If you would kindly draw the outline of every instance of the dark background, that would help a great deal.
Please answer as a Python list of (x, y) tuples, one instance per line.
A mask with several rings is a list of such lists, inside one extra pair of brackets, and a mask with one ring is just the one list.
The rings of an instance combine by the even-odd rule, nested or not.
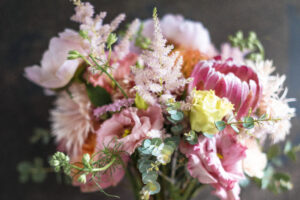
[[(77, 25), (68, 19), (73, 13), (73, 5), (67, 0), (0, 0), (0, 93), (1, 97), (0, 108), (0, 200), (44, 200), (51, 199), (61, 200), (66, 199), (79, 200), (110, 199), (99, 193), (89, 194), (81, 194), (78, 188), (57, 184), (54, 176), (50, 177), (42, 184), (29, 183), (25, 184), (19, 184), (16, 169), (17, 163), (23, 160), (31, 160), (36, 156), (45, 157), (55, 151), (54, 145), (30, 145), (28, 141), (35, 127), (49, 128), (48, 112), (52, 105), (53, 98), (44, 96), (42, 89), (23, 78), (23, 68), (30, 65), (38, 64), (44, 51), (48, 48), (49, 39), (68, 27), (77, 29)], [(274, 0), (163, 0), (158, 1), (142, 0), (91, 0), (97, 9), (108, 12), (107, 22), (121, 12), (127, 13), (127, 22), (137, 17), (144, 19), (151, 16), (153, 7), (157, 6), (160, 17), (166, 13), (180, 13), (191, 19), (201, 21), (209, 29), (212, 41), (219, 47), (220, 43), (226, 41), (229, 34), (233, 34), (239, 29), (245, 32), (255, 30), (265, 47), (267, 58), (273, 59), (279, 73), (286, 73), (289, 78), (286, 82), (289, 87), (289, 96), (300, 99), (299, 81), (300, 73), (300, 1)], [(246, 200), (261, 199), (300, 199), (300, 160), (295, 163), (287, 162), (286, 167), (280, 170), (291, 173), (294, 184), (294, 191), (276, 196), (266, 191), (262, 191), (253, 185), (242, 191), (241, 197)], [(125, 180), (116, 188), (108, 189), (108, 192), (121, 194), (121, 199), (130, 199), (131, 193), (129, 185)], [(300, 124), (299, 118), (294, 118), (292, 132), (289, 138), (295, 143), (300, 143)], [(217, 199), (210, 195), (209, 187), (196, 199)], [(299, 101), (291, 105), (297, 107), (299, 116), (300, 105)]]

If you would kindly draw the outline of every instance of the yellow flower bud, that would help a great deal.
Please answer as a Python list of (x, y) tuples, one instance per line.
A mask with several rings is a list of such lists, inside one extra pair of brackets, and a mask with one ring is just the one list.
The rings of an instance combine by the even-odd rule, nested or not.
[(192, 130), (199, 132), (201, 131), (204, 133), (212, 134), (216, 134), (218, 131), (216, 127), (215, 126), (215, 122), (218, 121), (222, 120), (223, 117), (228, 114), (233, 110), (234, 106), (227, 99), (216, 96), (214, 90), (206, 91), (194, 90), (193, 93), (193, 100), (190, 115), (190, 121)]

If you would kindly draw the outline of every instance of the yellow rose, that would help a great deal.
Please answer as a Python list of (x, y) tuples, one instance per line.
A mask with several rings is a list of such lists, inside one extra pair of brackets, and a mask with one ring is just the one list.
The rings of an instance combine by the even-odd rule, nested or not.
[(206, 91), (194, 90), (193, 93), (193, 100), (190, 115), (190, 121), (192, 130), (194, 130), (198, 132), (202, 131), (203, 133), (214, 134), (218, 132), (217, 128), (215, 126), (215, 122), (218, 121), (222, 120), (223, 117), (233, 110), (233, 104), (230, 103), (227, 99), (216, 96), (214, 90)]

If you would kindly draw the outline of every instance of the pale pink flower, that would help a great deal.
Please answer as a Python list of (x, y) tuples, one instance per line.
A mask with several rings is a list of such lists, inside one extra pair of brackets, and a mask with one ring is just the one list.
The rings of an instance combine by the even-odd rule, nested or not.
[(87, 95), (86, 89), (84, 85), (80, 84), (73, 84), (69, 89), (70, 95), (65, 91), (59, 94), (55, 103), (55, 107), (50, 113), (50, 119), (52, 123), (51, 127), (52, 129), (52, 133), (55, 137), (56, 141), (59, 145), (60, 150), (65, 151), (72, 157), (76, 157), (77, 155), (81, 153), (82, 146), (88, 136), (89, 132), (93, 130), (93, 126), (91, 116), (91, 103)]
[[(203, 53), (207, 54), (211, 54), (214, 48), (211, 42), (209, 32), (203, 25), (203, 23), (190, 20), (184, 19), (184, 17), (180, 15), (166, 14), (161, 20), (162, 35), (169, 41), (173, 42), (177, 45), (184, 47), (184, 48), (198, 50)], [(144, 23), (144, 27), (143, 34), (148, 37), (153, 38), (154, 29), (153, 20), (146, 20)]]
[(162, 111), (160, 107), (156, 106), (152, 106), (145, 110), (139, 110), (133, 107), (122, 110), (119, 114), (114, 114), (113, 117), (105, 121), (97, 132), (97, 148), (102, 149), (106, 146), (110, 145), (114, 145), (116, 143), (122, 143), (121, 149), (131, 155), (135, 150), (138, 147), (142, 144), (143, 140), (149, 138), (154, 130), (160, 131), (162, 135), (161, 129), (163, 128), (163, 120)]
[(60, 88), (68, 84), (73, 77), (78, 67), (81, 63), (81, 59), (69, 60), (67, 59), (69, 50), (76, 50), (82, 54), (86, 54), (88, 48), (88, 44), (84, 42), (77, 32), (67, 29), (65, 31), (59, 34), (59, 37), (52, 38), (50, 41), (49, 48), (44, 54), (41, 62), (41, 66), (33, 65), (35, 66), (25, 68), (25, 77), (37, 84), (43, 87), (48, 88)]
[(249, 138), (242, 141), (244, 142), (246, 147), (247, 147), (246, 154), (246, 158), (242, 161), (243, 165), (243, 169), (246, 174), (251, 177), (253, 177), (262, 178), (264, 174), (264, 170), (267, 164), (267, 158), (266, 154), (262, 152), (261, 148), (255, 138)]
[(215, 90), (216, 95), (220, 97), (225, 97), (234, 104), (235, 110), (237, 113), (237, 118), (247, 115), (250, 109), (254, 112), (258, 105), (259, 101), (261, 97), (262, 89), (259, 79), (255, 71), (251, 68), (244, 65), (237, 65), (230, 59), (221, 62), (220, 58), (217, 58), (213, 60), (203, 61), (199, 62), (195, 67), (191, 75), (194, 80), (190, 83), (189, 87), (189, 91), (195, 88), (198, 90)]
[(214, 193), (222, 199), (230, 200), (234, 200), (238, 199), (239, 189), (238, 182), (244, 178), (241, 161), (245, 158), (245, 153), (246, 147), (242, 146), (232, 134), (221, 133), (210, 139), (204, 136), (200, 136), (197, 144), (193, 146), (189, 145), (181, 145), (181, 150), (188, 158), (188, 163), (187, 167), (189, 172), (191, 176), (198, 179), (200, 183), (207, 184), (211, 184), (216, 190)]

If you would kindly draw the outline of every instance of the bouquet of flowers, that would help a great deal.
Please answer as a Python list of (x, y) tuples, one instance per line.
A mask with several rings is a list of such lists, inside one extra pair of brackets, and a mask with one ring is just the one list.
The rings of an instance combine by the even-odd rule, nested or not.
[[(128, 25), (125, 31), (114, 33), (126, 15), (121, 14), (108, 24), (104, 24), (105, 12), (94, 15), (94, 8), (90, 3), (74, 0), (76, 14), (70, 18), (81, 25), (78, 31), (67, 29), (51, 40), (49, 48), (44, 54), (40, 66), (33, 66), (25, 68), (25, 77), (44, 88), (47, 95), (56, 95), (54, 106), (50, 113), (51, 133), (55, 138), (58, 151), (51, 157), (50, 164), (56, 172), (62, 171), (72, 178), (72, 184), (79, 187), (84, 192), (103, 191), (108, 187), (117, 185), (126, 175), (132, 184), (136, 199), (187, 200), (195, 196), (201, 187), (209, 185), (214, 188), (213, 194), (222, 199), (239, 200), (240, 188), (252, 180), (262, 188), (274, 191), (283, 191), (293, 188), (288, 175), (275, 171), (275, 167), (280, 164), (276, 153), (278, 149), (273, 144), (267, 154), (263, 152), (263, 147), (270, 141), (274, 144), (284, 140), (291, 127), (290, 119), (295, 115), (295, 110), (287, 104), (295, 99), (286, 98), (287, 90), (283, 85), (286, 76), (273, 75), (275, 68), (270, 60), (264, 60), (264, 48), (254, 32), (250, 32), (247, 38), (241, 32), (229, 37), (231, 43), (224, 43), (219, 52), (211, 42), (208, 30), (199, 22), (187, 20), (179, 15), (166, 14), (160, 21), (154, 7), (153, 19), (143, 20), (136, 19)], [(287, 142), (283, 153), (293, 158), (300, 147), (293, 147), (291, 143)]]

